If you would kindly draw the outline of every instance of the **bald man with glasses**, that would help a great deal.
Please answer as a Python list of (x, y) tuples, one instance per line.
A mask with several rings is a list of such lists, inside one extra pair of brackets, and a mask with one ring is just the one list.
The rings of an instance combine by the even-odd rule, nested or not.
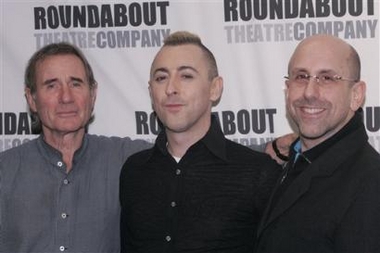
[(279, 252), (283, 253), (310, 252), (322, 253), (329, 252), (380, 252), (380, 156), (368, 142), (368, 138), (362, 119), (362, 107), (365, 99), (366, 85), (360, 78), (360, 57), (354, 48), (339, 38), (327, 35), (315, 35), (304, 40), (298, 45), (289, 62), (286, 84), (286, 96), (287, 112), (297, 128), (300, 137), (291, 145), (289, 160), (278, 183), (275, 188), (258, 230), (256, 252)]

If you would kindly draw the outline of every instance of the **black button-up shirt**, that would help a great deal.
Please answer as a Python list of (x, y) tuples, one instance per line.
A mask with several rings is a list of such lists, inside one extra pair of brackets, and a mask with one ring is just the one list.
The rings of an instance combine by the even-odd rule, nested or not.
[(256, 228), (270, 193), (280, 171), (279, 167), (268, 155), (256, 152), (225, 138), (217, 122), (214, 118), (211, 126), (206, 136), (191, 147), (178, 163), (174, 159), (168, 152), (166, 146), (167, 141), (164, 131), (159, 135), (153, 148), (134, 155), (127, 160), (123, 167), (120, 182), (120, 196), (122, 208), (121, 228), (122, 252), (152, 252), (156, 253), (177, 252), (252, 252)]

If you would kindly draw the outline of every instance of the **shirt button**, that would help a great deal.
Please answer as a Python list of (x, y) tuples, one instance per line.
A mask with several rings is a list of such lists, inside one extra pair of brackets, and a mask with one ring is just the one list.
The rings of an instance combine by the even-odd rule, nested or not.
[(180, 175), (181, 174), (181, 170), (179, 169), (176, 170), (176, 175)]
[(63, 166), (63, 162), (62, 161), (58, 161), (57, 164), (57, 166), (62, 167)]
[(69, 180), (68, 179), (64, 179), (63, 182), (66, 186), (67, 185), (69, 184)]
[(171, 207), (175, 207), (176, 206), (176, 202), (172, 201), (174, 202), (171, 202)]
[(65, 219), (69, 216), (65, 213), (62, 213), (61, 216), (64, 220)]
[(65, 247), (64, 246), (60, 246), (59, 249), (61, 251), (65, 251)]
[(165, 237), (165, 239), (167, 242), (171, 241), (171, 235), (170, 237), (169, 235)]

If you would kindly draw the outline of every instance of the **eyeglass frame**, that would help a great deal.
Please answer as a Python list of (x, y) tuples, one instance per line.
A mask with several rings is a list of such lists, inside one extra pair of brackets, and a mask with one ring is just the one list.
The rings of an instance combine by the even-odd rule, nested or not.
[[(306, 73), (305, 74), (301, 74), (306, 78), (301, 80), (293, 79), (289, 76), (285, 76), (283, 77), (291, 82), (294, 82), (301, 85), (305, 85), (309, 83), (311, 79), (312, 78), (316, 79), (317, 83), (319, 84), (326, 85), (338, 82), (339, 81), (344, 81), (353, 82), (355, 83), (361, 81), (357, 79), (353, 79), (345, 78), (339, 75), (335, 74), (336, 75), (331, 75), (327, 73), (323, 73), (315, 75), (310, 75)], [(321, 77), (325, 76), (331, 77), (331, 79), (326, 81), (327, 80), (323, 81), (324, 79)], [(298, 76), (300, 75), (299, 73)], [(307, 83), (306, 81), (307, 79)]]

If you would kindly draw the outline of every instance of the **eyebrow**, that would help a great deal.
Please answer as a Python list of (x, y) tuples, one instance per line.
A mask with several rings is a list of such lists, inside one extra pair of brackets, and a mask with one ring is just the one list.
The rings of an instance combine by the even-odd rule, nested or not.
[(43, 82), (43, 84), (48, 85), (46, 84), (50, 84), (57, 81), (57, 78), (51, 78), (53, 79), (48, 79)]
[(69, 78), (73, 81), (75, 81), (79, 82), (84, 83), (84, 80), (81, 78), (75, 77), (71, 77)]
[[(198, 73), (198, 70), (191, 66), (184, 65), (179, 67), (178, 66), (177, 70), (181, 71), (189, 69), (197, 73)], [(156, 74), (158, 72), (163, 72), (167, 73), (170, 71), (167, 68), (163, 67), (162, 68), (158, 68), (154, 70), (153, 74)]]
[(191, 66), (181, 66), (177, 69), (179, 70), (180, 70), (180, 71), (189, 69), (197, 73), (198, 73), (198, 70)]
[[(336, 73), (336, 71), (331, 69), (321, 69), (316, 72), (320, 74), (327, 73)], [(311, 71), (306, 70), (308, 69), (302, 68), (296, 68), (292, 70), (291, 73), (305, 72), (309, 73)]]
[[(318, 69), (317, 72), (322, 72), (320, 73), (328, 72), (332, 72), (336, 71), (332, 69), (327, 69), (328, 68), (324, 69)], [(302, 71), (307, 72), (308, 72), (310, 71), (305, 68), (294, 68), (293, 71), (298, 72)]]
[[(51, 78), (53, 79), (48, 79), (43, 82), (43, 84), (48, 85), (46, 84), (50, 84), (54, 82), (58, 81), (58, 78)], [(83, 83), (84, 82), (82, 78), (74, 77), (71, 76), (70, 79), (70, 81), (74, 81)]]

